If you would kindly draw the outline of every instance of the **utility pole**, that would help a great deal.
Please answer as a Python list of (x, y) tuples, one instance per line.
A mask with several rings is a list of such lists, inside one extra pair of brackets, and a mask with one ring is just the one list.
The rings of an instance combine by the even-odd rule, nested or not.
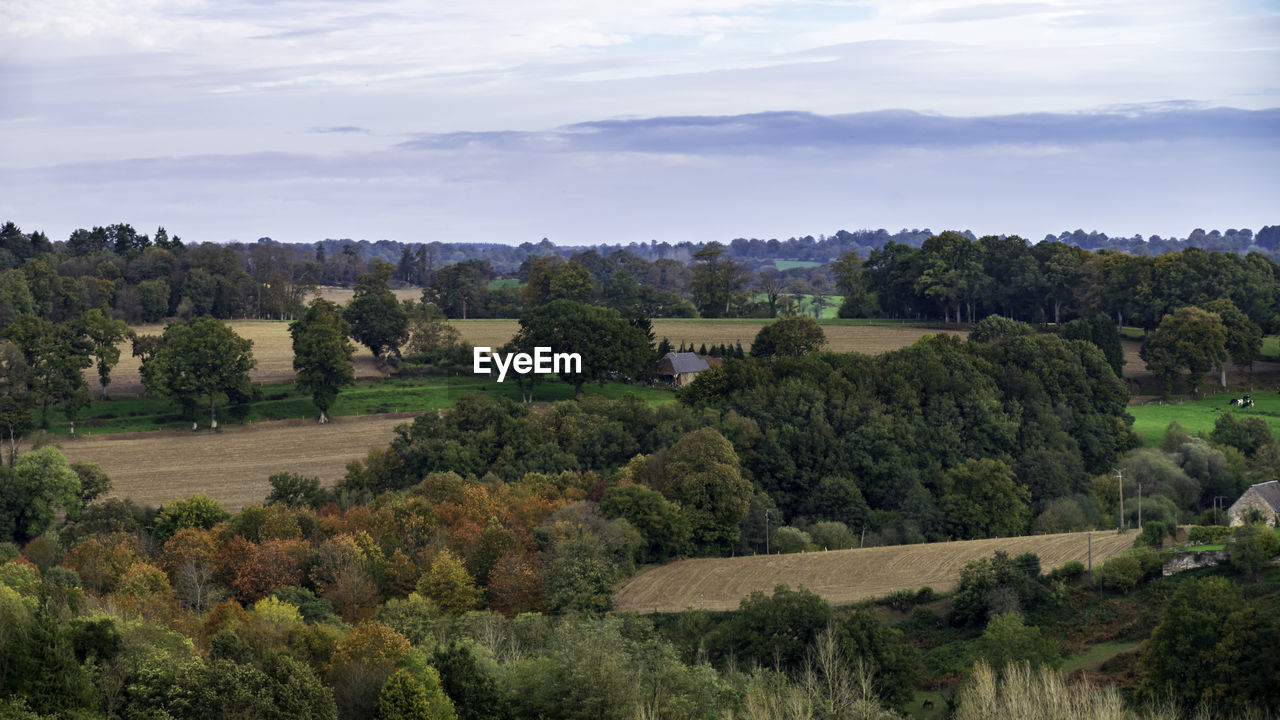
[(1118, 480), (1119, 498), (1118, 532), (1123, 532), (1124, 526), (1123, 495), (1123, 471), (1117, 467), (1115, 470)]
[(1091, 587), (1094, 583), (1093, 572), (1092, 556), (1091, 543), (1091, 532), (1087, 533), (1088, 545), (1088, 563), (1089, 583)]
[(1138, 499), (1138, 523), (1137, 528), (1140, 533), (1142, 529), (1142, 491), (1140, 479), (1137, 483)]

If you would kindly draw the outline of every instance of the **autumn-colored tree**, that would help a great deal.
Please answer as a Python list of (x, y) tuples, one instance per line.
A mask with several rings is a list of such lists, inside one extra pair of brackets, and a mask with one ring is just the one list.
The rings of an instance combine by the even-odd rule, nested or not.
[(234, 581), (238, 566), (254, 551), (254, 544), (239, 535), (235, 535), (221, 543), (218, 547), (214, 557), (213, 566), (215, 579), (228, 586)]
[(466, 568), (480, 586), (487, 586), (490, 581), (492, 568), (501, 555), (519, 550), (520, 545), (515, 536), (495, 520), (491, 520), (473, 545), (471, 553), (466, 557)]
[(193, 561), (212, 567), (218, 548), (218, 544), (212, 532), (201, 528), (188, 527), (180, 529), (164, 544), (159, 557), (159, 566), (172, 578), (176, 577), (180, 569), (188, 563)]
[(298, 584), (303, 579), (298, 555), (306, 549), (297, 541), (271, 540), (256, 546), (248, 556), (236, 566), (235, 576), (231, 583), (239, 600), (247, 605), (269, 594), (275, 589)]
[(78, 544), (68, 552), (63, 561), (64, 565), (78, 573), (84, 588), (93, 592), (104, 593), (114, 591), (125, 572), (134, 561), (137, 554), (137, 542), (133, 536), (121, 534), (102, 537), (92, 537)]
[(480, 594), (473, 579), (457, 556), (448, 549), (444, 549), (435, 556), (429, 569), (419, 582), (417, 591), (424, 596), (436, 602), (442, 611), (451, 614), (460, 614), (479, 606)]
[(342, 717), (368, 717), (372, 715), (381, 688), (407, 656), (411, 647), (409, 640), (383, 623), (374, 621), (365, 621), (358, 624), (338, 641), (328, 666), (328, 678), (334, 689), (334, 697)]
[(382, 591), (389, 597), (403, 597), (414, 591), (422, 571), (404, 550), (397, 548), (388, 562), (382, 578)]
[(492, 569), (488, 589), (490, 607), (496, 611), (511, 616), (527, 612), (541, 612), (544, 608), (543, 599), (543, 581), (539, 564), (535, 558), (521, 553), (507, 553), (498, 558)]
[(151, 564), (139, 560), (132, 563), (121, 578), (114, 594), (118, 607), (127, 612), (132, 612), (154, 621), (163, 621), (172, 616), (176, 608), (173, 590), (168, 578), (163, 571)]

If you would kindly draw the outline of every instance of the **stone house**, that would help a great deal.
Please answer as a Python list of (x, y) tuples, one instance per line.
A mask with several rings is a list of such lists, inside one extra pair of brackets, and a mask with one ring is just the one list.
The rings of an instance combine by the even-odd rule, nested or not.
[(660, 359), (657, 374), (666, 378), (677, 387), (683, 387), (693, 381), (697, 374), (709, 368), (708, 361), (691, 352), (669, 352)]
[(1271, 481), (1253, 485), (1234, 503), (1230, 506), (1227, 512), (1230, 525), (1235, 526), (1244, 524), (1244, 515), (1250, 508), (1256, 508), (1266, 520), (1268, 526), (1275, 527), (1280, 521), (1280, 481)]

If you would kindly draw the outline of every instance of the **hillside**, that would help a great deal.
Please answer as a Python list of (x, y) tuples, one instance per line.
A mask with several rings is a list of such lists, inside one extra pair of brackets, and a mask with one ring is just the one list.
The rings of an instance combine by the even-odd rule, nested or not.
[[(1037, 553), (1045, 571), (1071, 560), (1087, 562), (1088, 544), (1087, 533), (1062, 534), (881, 547), (795, 554), (683, 560), (657, 567), (632, 578), (616, 593), (615, 610), (642, 612), (678, 612), (688, 609), (735, 610), (742, 599), (755, 590), (770, 592), (778, 585), (807, 588), (835, 604), (846, 604), (883, 596), (895, 590), (928, 586), (939, 592), (955, 588), (960, 568), (969, 560), (1003, 550), (1011, 554)], [(1136, 535), (1106, 531), (1093, 533), (1093, 557), (1095, 568), (1104, 559), (1131, 546)]]

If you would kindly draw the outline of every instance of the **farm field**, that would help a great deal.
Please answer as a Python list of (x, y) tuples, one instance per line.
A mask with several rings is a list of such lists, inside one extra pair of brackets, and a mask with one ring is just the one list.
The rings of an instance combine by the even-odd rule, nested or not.
[[(776, 586), (805, 587), (834, 604), (848, 604), (883, 596), (900, 589), (930, 587), (942, 593), (957, 586), (959, 569), (969, 560), (1003, 550), (1013, 555), (1034, 551), (1046, 571), (1070, 560), (1087, 561), (1088, 542), (1085, 533), (1063, 534), (977, 540), (779, 555), (682, 560), (655, 568), (630, 579), (616, 594), (615, 607), (617, 611), (654, 612), (677, 612), (688, 609), (735, 610), (742, 599), (755, 590), (771, 593)], [(1093, 559), (1095, 567), (1111, 555), (1131, 547), (1136, 533), (1122, 535), (1106, 531), (1093, 533)]]
[[(354, 288), (330, 286), (321, 286), (313, 295), (308, 298), (308, 302), (315, 297), (319, 297), (343, 306), (354, 296)], [(399, 301), (409, 300), (419, 301), (422, 296), (422, 288), (409, 287), (392, 289), (393, 293)]]
[[(295, 376), (292, 365), (292, 340), (288, 330), (289, 322), (262, 320), (233, 320), (226, 323), (239, 335), (253, 341), (253, 355), (258, 363), (251, 373), (251, 380), (256, 384), (281, 383), (292, 382)], [(140, 375), (138, 358), (133, 356), (131, 343), (126, 341), (119, 344), (121, 354), (119, 363), (112, 372), (108, 393), (141, 393), (143, 389)], [(355, 367), (356, 378), (385, 376), (375, 367), (372, 354), (358, 346)], [(101, 389), (95, 366), (84, 371), (91, 392), (96, 399), (100, 394)], [(130, 327), (139, 334), (162, 334), (165, 325), (155, 324)]]
[[(749, 350), (751, 342), (766, 321), (756, 319), (696, 320), (674, 319), (654, 319), (652, 323), (655, 339), (666, 337), (676, 347), (683, 343), (715, 345), (741, 342), (745, 350)], [(856, 351), (869, 354), (877, 354), (906, 347), (925, 335), (940, 331), (902, 325), (897, 323), (882, 325), (840, 323), (823, 323), (823, 330), (827, 337), (830, 349), (842, 352)], [(451, 323), (459, 329), (465, 339), (472, 344), (495, 347), (507, 342), (519, 328), (516, 320), (456, 320)], [(967, 331), (952, 331), (963, 337), (967, 337)]]
[(1240, 395), (1223, 393), (1185, 402), (1136, 405), (1129, 406), (1129, 413), (1135, 417), (1134, 430), (1142, 434), (1147, 446), (1157, 446), (1163, 442), (1165, 431), (1170, 422), (1176, 421), (1192, 434), (1212, 431), (1217, 418), (1229, 410), (1239, 418), (1256, 417), (1264, 419), (1272, 429), (1273, 434), (1280, 435), (1280, 394), (1273, 390), (1250, 393), (1255, 407), (1244, 409), (1228, 405), (1230, 399)]
[(310, 420), (288, 420), (239, 426), (232, 425), (217, 433), (183, 430), (105, 435), (60, 442), (62, 451), (71, 462), (98, 462), (114, 484), (110, 496), (128, 498), (141, 505), (158, 506), (171, 500), (199, 493), (207, 494), (234, 510), (263, 500), (271, 489), (266, 479), (273, 473), (286, 471), (319, 477), (326, 486), (342, 478), (348, 461), (364, 458), (370, 448), (390, 443), (395, 426), (412, 421), (415, 412), (335, 419), (331, 424), (319, 425)]

